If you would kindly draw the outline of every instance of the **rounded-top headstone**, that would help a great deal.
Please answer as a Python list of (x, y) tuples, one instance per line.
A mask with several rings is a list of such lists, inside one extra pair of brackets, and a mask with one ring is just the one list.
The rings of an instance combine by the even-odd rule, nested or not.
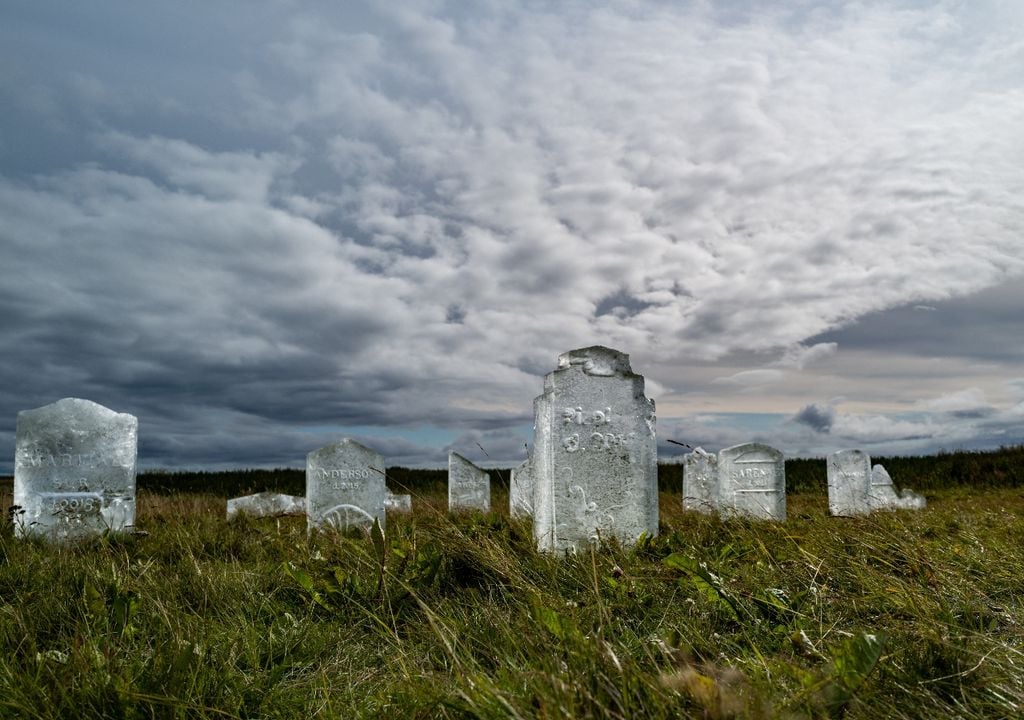
[(872, 509), (871, 498), (872, 473), (870, 455), (858, 449), (849, 449), (833, 452), (827, 458), (827, 473), (829, 508), (830, 514), (834, 516), (855, 516), (869, 513)]
[(786, 493), (784, 457), (780, 451), (763, 443), (746, 443), (723, 449), (718, 453), (718, 468), (721, 509), (726, 514), (732, 514), (751, 518), (784, 521), (786, 517)]
[(306, 485), (308, 524), (309, 529), (328, 526), (344, 530), (352, 528), (370, 529), (375, 518), (384, 528), (386, 493), (384, 456), (352, 439), (346, 438), (307, 454)]
[(91, 536), (107, 530), (124, 530), (134, 525), (138, 419), (133, 415), (117, 412), (91, 401), (77, 398), (64, 398), (52, 404), (19, 413), (17, 417), (14, 502), (24, 512), (15, 517), (16, 532), (20, 535), (41, 535), (60, 540)]

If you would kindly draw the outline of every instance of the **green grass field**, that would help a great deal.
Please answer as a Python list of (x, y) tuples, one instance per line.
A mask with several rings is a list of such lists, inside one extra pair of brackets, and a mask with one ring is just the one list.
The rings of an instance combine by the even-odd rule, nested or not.
[(925, 490), (930, 505), (922, 512), (881, 513), (862, 519), (829, 519), (825, 494), (812, 487), (789, 495), (789, 520), (783, 525), (683, 514), (678, 491), (661, 493), (661, 535), (632, 548), (609, 546), (562, 560), (534, 552), (529, 524), (508, 520), (502, 487), (495, 488), (496, 513), (450, 516), (436, 483), (414, 489), (414, 515), (390, 515), (385, 536), (307, 535), (304, 518), (224, 521), (225, 495), (150, 489), (140, 477), (137, 536), (107, 537), (65, 548), (15, 539), (9, 522), (0, 534), (0, 717), (417, 718), (726, 718), (730, 717), (991, 718), (1024, 716), (1024, 490), (975, 479), (971, 486), (894, 474), (899, 484)]

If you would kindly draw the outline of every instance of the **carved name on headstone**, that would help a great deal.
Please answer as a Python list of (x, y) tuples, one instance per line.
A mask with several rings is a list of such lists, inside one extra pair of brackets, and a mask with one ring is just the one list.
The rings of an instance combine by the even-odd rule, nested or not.
[(747, 443), (720, 450), (718, 457), (718, 468), (721, 509), (723, 513), (761, 519), (784, 521), (786, 517), (785, 469), (782, 452), (762, 443)]
[(21, 412), (17, 415), (14, 501), (24, 512), (15, 516), (15, 529), (18, 536), (39, 535), (58, 540), (86, 537), (108, 530), (121, 531), (134, 526), (136, 502), (137, 418), (129, 414), (118, 413), (89, 400), (66, 398), (46, 406)]
[(656, 535), (658, 530), (658, 497), (655, 434), (655, 404), (644, 395), (644, 377), (631, 371), (628, 355), (602, 346), (593, 346), (560, 354), (557, 369), (546, 376), (544, 394), (535, 400), (535, 436), (530, 471), (534, 485), (534, 534), (539, 550), (561, 552), (574, 551), (601, 539), (614, 538), (624, 543), (634, 543), (642, 534)]
[(308, 522), (309, 529), (328, 526), (343, 530), (353, 528), (370, 529), (375, 518), (379, 520), (381, 527), (385, 527), (385, 500), (386, 496), (385, 467), (383, 456), (353, 440), (347, 438), (307, 454), (306, 487)]

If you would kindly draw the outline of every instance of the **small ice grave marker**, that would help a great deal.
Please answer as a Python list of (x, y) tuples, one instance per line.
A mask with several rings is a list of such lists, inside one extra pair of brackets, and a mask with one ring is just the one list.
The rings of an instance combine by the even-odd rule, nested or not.
[(721, 508), (723, 512), (752, 518), (784, 521), (786, 516), (785, 470), (783, 453), (762, 443), (746, 443), (721, 450), (718, 455), (718, 470)]
[(65, 398), (49, 405), (21, 412), (17, 415), (14, 493), (13, 503), (25, 511), (14, 519), (17, 536), (37, 535), (60, 540), (98, 535), (105, 530), (122, 531), (134, 526), (136, 503), (137, 417), (117, 412), (85, 399)]
[(385, 525), (385, 499), (386, 495), (385, 466), (383, 456), (353, 440), (346, 438), (307, 454), (306, 491), (309, 530), (327, 525), (342, 530), (353, 528), (370, 529), (376, 517), (383, 529)]
[(658, 534), (658, 499), (654, 402), (644, 396), (644, 377), (631, 371), (628, 355), (606, 347), (592, 346), (560, 354), (557, 369), (545, 376), (543, 394), (534, 400), (535, 421), (533, 453), (529, 468), (533, 483), (534, 536), (540, 551), (572, 552), (603, 538), (613, 538), (630, 545), (642, 535)]
[(869, 456), (860, 450), (843, 450), (834, 452), (827, 457), (827, 472), (829, 511), (834, 516), (850, 516), (866, 514), (872, 510), (870, 499), (871, 473), (871, 461)]
[(490, 479), (488, 473), (458, 453), (450, 452), (449, 457), (448, 492), (449, 510), (467, 510), (474, 509), (486, 512), (490, 510)]
[(683, 462), (683, 507), (687, 510), (693, 510), (705, 513), (712, 513), (717, 511), (719, 506), (719, 487), (718, 458), (699, 447), (684, 457)]
[(306, 514), (306, 506), (305, 497), (269, 492), (263, 492), (255, 494), (229, 499), (227, 503), (227, 519), (229, 520), (240, 514), (250, 515), (256, 517), (299, 516)]
[(898, 493), (889, 474), (882, 465), (871, 465), (871, 457), (859, 449), (833, 452), (828, 458), (829, 505), (831, 514), (839, 516), (849, 516), (867, 514), (875, 510), (896, 509), (922, 509), (927, 505), (924, 497), (906, 489)]
[(872, 467), (871, 478), (871, 493), (869, 499), (872, 507), (878, 509), (894, 508), (899, 509), (922, 509), (926, 507), (927, 502), (924, 497), (909, 489), (902, 489), (898, 494), (891, 478), (884, 466), (877, 464)]
[(533, 517), (533, 482), (530, 470), (530, 460), (529, 458), (511, 471), (510, 488), (510, 517)]
[(388, 489), (385, 499), (385, 508), (387, 512), (408, 513), (412, 513), (412, 499), (410, 494), (394, 494)]

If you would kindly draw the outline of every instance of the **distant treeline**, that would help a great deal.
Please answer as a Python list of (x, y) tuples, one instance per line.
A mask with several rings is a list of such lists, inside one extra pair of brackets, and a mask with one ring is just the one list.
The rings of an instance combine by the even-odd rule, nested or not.
[[(984, 488), (1024, 486), (1024, 445), (983, 452), (955, 451), (929, 456), (874, 457), (871, 462), (884, 464), (898, 487), (907, 487), (920, 491), (960, 486)], [(224, 497), (233, 497), (265, 491), (272, 491), (295, 495), (305, 495), (304, 470), (284, 468), (232, 470), (212, 472), (176, 471), (146, 471), (138, 474), (137, 487), (158, 494), (203, 493)], [(418, 492), (443, 491), (447, 482), (447, 471), (390, 467), (386, 473), (388, 487), (395, 492)], [(787, 492), (827, 492), (825, 459), (786, 459)], [(682, 464), (659, 464), (659, 486), (662, 491), (680, 492), (682, 485)], [(510, 474), (508, 469), (488, 470), (495, 488), (507, 490)], [(0, 480), (10, 482), (10, 477)]]
[[(946, 452), (931, 456), (872, 457), (872, 462), (884, 465), (898, 487), (909, 487), (918, 491), (958, 486), (987, 487), (1024, 487), (1024, 445), (983, 452)], [(143, 472), (138, 477), (138, 487), (156, 493), (197, 492), (232, 497), (268, 490), (296, 495), (305, 494), (305, 477), (302, 469), (253, 470), (213, 472)], [(825, 459), (786, 459), (787, 492), (827, 492)], [(386, 473), (388, 487), (397, 492), (443, 490), (447, 485), (447, 471), (390, 467)], [(682, 466), (678, 464), (659, 464), (659, 486), (662, 491), (673, 492), (682, 490)], [(494, 487), (508, 489), (510, 469), (489, 470)]]

